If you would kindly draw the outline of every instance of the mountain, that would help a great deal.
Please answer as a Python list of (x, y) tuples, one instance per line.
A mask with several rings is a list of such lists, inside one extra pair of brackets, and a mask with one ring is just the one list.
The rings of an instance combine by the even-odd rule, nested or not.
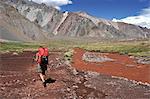
[(38, 4), (31, 1), (31, 2), (27, 0), (1, 0), (0, 3), (0, 31), (1, 39), (15, 40), (28, 41), (41, 41), (50, 39), (54, 37), (60, 37), (71, 38), (69, 37), (78, 38), (94, 38), (108, 40), (121, 40), (142, 39), (149, 39), (150, 37), (150, 29), (145, 28), (138, 26), (130, 24), (118, 22), (113, 22), (109, 20), (94, 17), (90, 15), (85, 12), (62, 12), (52, 7), (49, 7), (44, 4)]
[(27, 19), (18, 13), (16, 9), (11, 6), (8, 5), (2, 2), (0, 2), (0, 39), (12, 40), (19, 41), (43, 41), (48, 37), (45, 34), (47, 33), (41, 29), (38, 25), (39, 24), (35, 24), (31, 22)]

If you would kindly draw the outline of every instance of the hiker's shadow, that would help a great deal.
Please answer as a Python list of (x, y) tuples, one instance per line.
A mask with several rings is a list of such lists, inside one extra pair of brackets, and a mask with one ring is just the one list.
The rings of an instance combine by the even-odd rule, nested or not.
[(51, 83), (55, 83), (56, 80), (51, 78), (48, 78), (46, 81), (46, 83), (50, 84)]

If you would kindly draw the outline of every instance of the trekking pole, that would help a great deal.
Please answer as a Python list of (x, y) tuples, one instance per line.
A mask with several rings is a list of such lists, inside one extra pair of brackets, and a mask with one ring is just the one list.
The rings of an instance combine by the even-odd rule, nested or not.
[(34, 66), (35, 58), (35, 56), (33, 56), (32, 61), (32, 66)]

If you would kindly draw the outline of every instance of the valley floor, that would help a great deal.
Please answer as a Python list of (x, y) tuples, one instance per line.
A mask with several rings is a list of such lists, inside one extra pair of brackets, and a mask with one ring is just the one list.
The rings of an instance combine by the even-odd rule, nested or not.
[[(150, 95), (150, 88), (149, 84), (147, 85), (123, 79), (119, 79), (119, 78), (104, 74), (90, 71), (82, 71), (84, 70), (80, 68), (78, 68), (83, 66), (83, 64), (80, 65), (81, 60), (75, 61), (71, 64), (75, 67), (79, 67), (76, 69), (69, 65), (64, 61), (64, 52), (62, 51), (56, 52), (58, 51), (52, 51), (54, 52), (50, 52), (48, 69), (47, 74), (47, 87), (45, 88), (43, 87), (41, 82), (36, 72), (36, 64), (32, 62), (32, 58), (34, 54), (33, 52), (24, 52), (20, 54), (13, 53), (9, 52), (11, 53), (0, 54), (0, 59), (1, 57), (0, 64), (0, 99), (28, 99), (26, 98), (33, 99), (92, 99), (114, 99), (118, 98), (123, 99), (138, 99), (136, 98), (148, 99)], [(133, 67), (128, 67), (125, 69), (131, 68), (135, 68)], [(86, 67), (90, 69), (92, 66), (90, 67)], [(142, 69), (144, 67), (142, 67), (138, 69)], [(144, 75), (147, 76), (147, 74)]]

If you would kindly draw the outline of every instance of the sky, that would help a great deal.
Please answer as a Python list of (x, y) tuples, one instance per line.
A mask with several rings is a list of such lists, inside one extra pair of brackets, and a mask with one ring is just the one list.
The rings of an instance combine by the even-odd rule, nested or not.
[(117, 22), (124, 22), (139, 25), (143, 27), (145, 27), (150, 28), (150, 0), (31, 0), (38, 3), (44, 3), (50, 6), (53, 6), (58, 9), (62, 11), (76, 12), (81, 11), (86, 12), (91, 15), (99, 18), (103, 18), (111, 20)]

